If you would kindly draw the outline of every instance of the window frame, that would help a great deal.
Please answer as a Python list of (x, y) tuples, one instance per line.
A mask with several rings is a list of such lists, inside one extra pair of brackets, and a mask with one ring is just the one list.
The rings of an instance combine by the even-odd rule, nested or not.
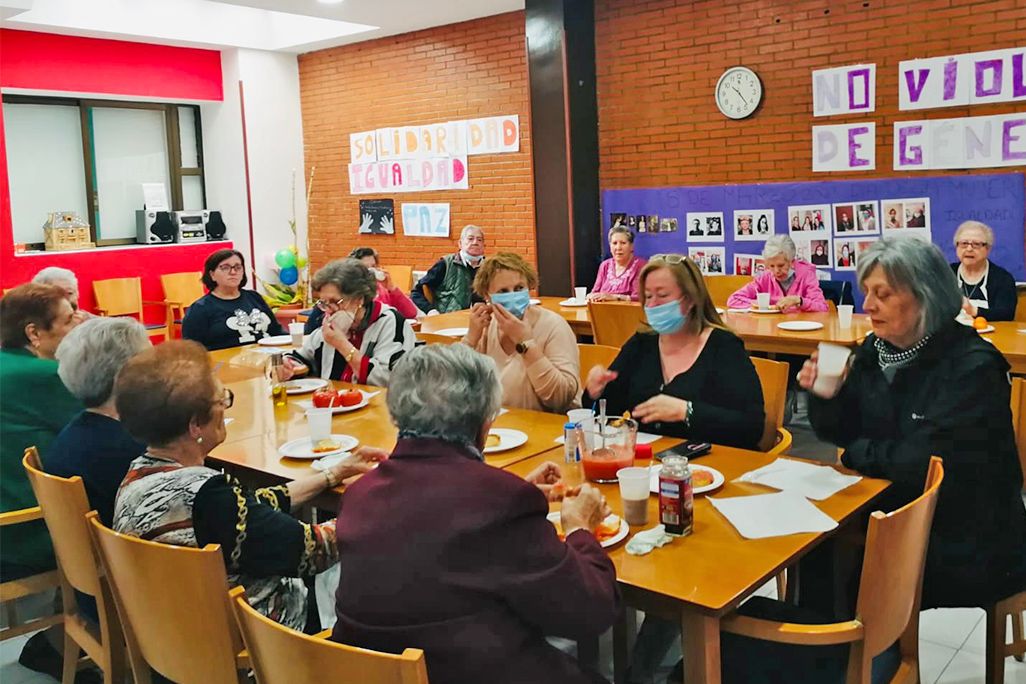
[[(164, 115), (170, 189), (171, 211), (183, 210), (182, 176), (199, 176), (204, 207), (206, 202), (201, 115), (200, 105), (185, 103), (163, 103), (127, 101), (76, 97), (54, 97), (4, 93), (2, 97), (3, 104), (17, 104), (75, 106), (79, 108), (84, 165), (83, 169), (87, 204), (87, 220), (90, 226), (90, 236), (97, 248), (103, 247), (136, 244), (136, 240), (132, 238), (122, 238), (96, 239), (99, 200), (93, 170), (95, 163), (93, 152), (94, 147), (88, 112), (89, 108), (120, 108), (164, 111)], [(190, 108), (194, 110), (198, 167), (182, 167), (179, 107)], [(43, 242), (25, 244), (27, 249), (42, 250), (46, 246)]]

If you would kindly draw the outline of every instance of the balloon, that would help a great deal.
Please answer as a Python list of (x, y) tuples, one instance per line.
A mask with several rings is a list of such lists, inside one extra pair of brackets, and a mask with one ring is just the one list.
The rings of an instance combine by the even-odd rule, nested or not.
[(298, 254), (298, 250), (297, 245), (293, 244), (288, 247), (288, 249), (291, 253), (295, 255)]
[(276, 263), (283, 269), (291, 267), (295, 265), (295, 255), (287, 248), (278, 251), (275, 256)]
[(283, 267), (279, 274), (279, 278), (284, 285), (290, 286), (294, 284), (298, 281), (298, 271), (295, 266)]
[(299, 255), (296, 259), (296, 265), (299, 269), (305, 267), (308, 263), (308, 258), (304, 255)]

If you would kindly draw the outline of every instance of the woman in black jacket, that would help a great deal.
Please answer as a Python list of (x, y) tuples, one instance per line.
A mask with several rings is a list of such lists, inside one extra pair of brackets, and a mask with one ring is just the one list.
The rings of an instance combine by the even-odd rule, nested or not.
[(966, 221), (958, 227), (953, 238), (959, 262), (951, 264), (963, 296), (963, 310), (972, 317), (981, 316), (990, 321), (1014, 321), (1017, 300), (1016, 281), (1008, 271), (989, 260), (990, 251), (994, 243), (994, 235), (990, 227), (978, 221)]
[(874, 331), (857, 351), (844, 384), (829, 397), (811, 393), (818, 372), (816, 356), (806, 363), (798, 377), (801, 386), (811, 391), (809, 418), (818, 436), (843, 447), (842, 464), (865, 475), (889, 479), (894, 483), (878, 507), (890, 511), (921, 494), (931, 454), (944, 458), (945, 474), (931, 531), (923, 589), (922, 608), (953, 606), (980, 607), (1026, 588), (1026, 512), (1020, 494), (1023, 481), (1017, 455), (1010, 409), (1009, 365), (993, 345), (981, 339), (975, 331), (953, 320), (961, 306), (961, 294), (941, 253), (933, 244), (907, 239), (881, 239), (860, 256), (858, 276)]

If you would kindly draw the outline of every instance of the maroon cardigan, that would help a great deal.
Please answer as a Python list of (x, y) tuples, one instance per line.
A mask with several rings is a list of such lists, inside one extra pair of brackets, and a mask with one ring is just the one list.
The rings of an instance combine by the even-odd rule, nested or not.
[(349, 487), (343, 496), (338, 516), (337, 533), (342, 569), (336, 600), (337, 622), (331, 639), (351, 645), (397, 653), (410, 646), (425, 650), (431, 684), (514, 684), (550, 682), (569, 684), (595, 682), (569, 657), (547, 644), (545, 636), (580, 638), (598, 635), (610, 627), (621, 607), (614, 566), (591, 533), (576, 530), (564, 544), (546, 519), (549, 504), (539, 489), (521, 478), (478, 461), (467, 449), (437, 439), (400, 439), (390, 459)]

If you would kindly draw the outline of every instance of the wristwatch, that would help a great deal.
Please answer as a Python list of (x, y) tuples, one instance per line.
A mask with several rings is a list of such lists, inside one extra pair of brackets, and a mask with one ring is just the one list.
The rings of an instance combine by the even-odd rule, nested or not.
[(522, 355), (526, 353), (536, 342), (532, 339), (528, 339), (517, 343), (516, 342), (515, 349), (516, 352)]

